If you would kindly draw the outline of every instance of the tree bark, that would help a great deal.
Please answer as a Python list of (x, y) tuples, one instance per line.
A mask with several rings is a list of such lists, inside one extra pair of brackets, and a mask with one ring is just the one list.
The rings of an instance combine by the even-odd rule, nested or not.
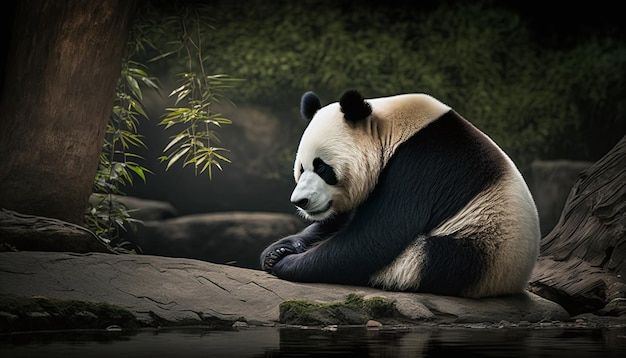
[(55, 218), (78, 224), (83, 222), (84, 211), (91, 192), (108, 119), (112, 109), (115, 87), (121, 68), (121, 58), (126, 45), (129, 25), (137, 1), (117, 0), (87, 1), (75, 0), (20, 0), (16, 6), (12, 38), (8, 56), (0, 109), (0, 207), (23, 213)]
[(541, 255), (530, 285), (532, 291), (547, 298), (559, 302), (572, 314), (596, 311), (602, 309), (611, 301), (620, 302), (626, 297), (626, 221), (626, 136), (619, 141), (614, 148), (595, 164), (581, 173), (571, 191), (557, 225), (541, 242)]

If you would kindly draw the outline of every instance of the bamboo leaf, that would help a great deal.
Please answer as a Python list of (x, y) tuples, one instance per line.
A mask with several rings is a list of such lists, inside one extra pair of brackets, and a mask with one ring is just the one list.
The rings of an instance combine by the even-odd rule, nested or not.
[(131, 101), (130, 103), (132, 108), (138, 113), (145, 118), (149, 118), (148, 117), (142, 105), (135, 101)]
[(157, 61), (174, 54), (178, 52), (176, 51), (170, 51), (161, 54), (147, 61), (149, 62), (153, 62)]
[(173, 138), (167, 145), (163, 150), (163, 152), (167, 152), (168, 150), (179, 142), (186, 137), (184, 134), (179, 134)]
[(169, 95), (169, 97), (170, 97), (186, 89), (186, 85), (183, 85), (173, 90)]
[(142, 77), (141, 80), (149, 87), (155, 89), (160, 89), (161, 87), (150, 78), (144, 77)]
[(180, 91), (178, 94), (177, 99), (175, 103), (177, 104), (179, 103), (189, 95), (192, 91), (191, 89), (185, 89), (187, 90)]
[(231, 161), (226, 157), (214, 151), (212, 154), (212, 155), (221, 160), (226, 162), (231, 163)]
[(140, 77), (148, 77), (148, 74), (143, 70), (139, 68), (129, 68), (129, 72), (130, 72), (139, 76)]
[(130, 76), (126, 76), (126, 80), (132, 92), (137, 98), (142, 99), (142, 92), (137, 81), (133, 77), (129, 75)]
[(184, 155), (188, 152), (189, 152), (190, 148), (184, 148), (178, 152), (170, 158), (168, 163), (166, 167), (166, 171), (167, 170), (177, 161)]
[(145, 184), (146, 181), (145, 172), (146, 172), (145, 168), (139, 165), (138, 165), (127, 163), (128, 164), (127, 167), (134, 172), (142, 179)]

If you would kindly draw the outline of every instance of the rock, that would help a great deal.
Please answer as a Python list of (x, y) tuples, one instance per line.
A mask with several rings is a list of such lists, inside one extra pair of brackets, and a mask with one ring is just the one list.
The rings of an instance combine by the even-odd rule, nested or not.
[(62, 300), (38, 296), (30, 297), (25, 297), (8, 294), (2, 294), (0, 298), (0, 310), (12, 312), (0, 312), (0, 332), (28, 331), (66, 329), (102, 329), (119, 325), (129, 328), (138, 328), (140, 325), (131, 311), (102, 302), (87, 302), (72, 300)]
[[(52, 299), (107, 303), (130, 311), (142, 326), (201, 325), (231, 327), (237, 322), (245, 322), (251, 325), (279, 324), (279, 305), (285, 301), (292, 299), (331, 303), (344, 301), (351, 295), (367, 298), (378, 297), (392, 303), (399, 314), (393, 319), (400, 324), (442, 324), (517, 322), (565, 321), (571, 318), (561, 306), (531, 293), (526, 293), (515, 296), (485, 299), (471, 299), (421, 294), (382, 291), (373, 288), (323, 284), (301, 284), (281, 280), (262, 271), (216, 264), (192, 259), (163, 257), (144, 255), (92, 253), (88, 254), (33, 252), (0, 252), (0, 295), (14, 295), (24, 297), (40, 296)], [(0, 312), (11, 319), (17, 314), (0, 306)]]
[(365, 325), (366, 328), (370, 329), (374, 329), (379, 328), (383, 326), (383, 324), (375, 320), (368, 320)]
[[(597, 313), (604, 308), (608, 300), (623, 296), (626, 291), (626, 283), (618, 276), (600, 268), (591, 266), (588, 262), (579, 258), (573, 257), (565, 261), (555, 260), (551, 257), (540, 256), (529, 284), (529, 290), (534, 293), (557, 303), (567, 310), (573, 316), (588, 312)], [(605, 311), (603, 312), (619, 312), (619, 311)]]
[(612, 300), (604, 307), (597, 313), (608, 316), (626, 316), (626, 298), (616, 298)]
[(0, 242), (3, 250), (45, 251), (62, 252), (76, 252), (80, 253), (93, 252), (113, 252), (110, 247), (87, 229), (78, 225), (52, 218), (23, 214), (13, 211), (2, 209), (0, 213)]
[(392, 322), (400, 313), (395, 309), (393, 302), (387, 302), (384, 298), (379, 297), (364, 299), (363, 297), (353, 294), (349, 294), (346, 300), (341, 302), (322, 303), (318, 302), (311, 302), (299, 299), (293, 299), (282, 302), (279, 306), (279, 321), (283, 323), (295, 325), (317, 326), (338, 325), (363, 325), (375, 318), (387, 321), (388, 323)]
[(603, 158), (581, 173), (571, 190), (558, 223), (541, 241), (541, 255), (531, 278), (530, 288), (536, 293), (559, 303), (573, 315), (589, 312), (596, 313), (615, 298), (626, 298), (626, 252), (626, 184), (626, 135)]
[[(118, 195), (114, 195), (113, 198), (126, 206), (131, 212), (131, 217), (138, 220), (145, 221), (161, 220), (171, 218), (178, 216), (178, 213), (174, 206), (168, 202), (156, 200), (137, 198), (137, 197)], [(103, 194), (94, 193), (90, 197), (89, 201), (91, 205), (95, 205), (98, 201), (102, 199)]]
[(284, 236), (295, 233), (303, 228), (306, 224), (303, 220), (295, 215), (277, 213), (243, 212), (226, 212), (188, 215), (166, 220), (144, 222), (142, 226), (138, 227), (137, 233), (130, 240), (141, 248), (144, 254), (172, 257), (192, 258), (215, 263), (226, 264), (248, 268), (260, 268), (259, 255), (270, 243)]

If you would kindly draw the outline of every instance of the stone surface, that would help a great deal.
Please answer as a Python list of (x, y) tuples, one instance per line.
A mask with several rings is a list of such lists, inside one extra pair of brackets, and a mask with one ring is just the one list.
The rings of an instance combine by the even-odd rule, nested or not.
[[(154, 200), (122, 195), (113, 195), (115, 201), (118, 201), (126, 206), (129, 210), (133, 219), (145, 221), (160, 220), (171, 218), (178, 216), (178, 212), (171, 203), (163, 201)], [(98, 201), (102, 200), (103, 194), (95, 193), (91, 195), (89, 200), (91, 204), (95, 206)]]
[[(588, 312), (597, 312), (610, 302), (619, 298), (626, 298), (626, 218), (626, 135), (603, 158), (581, 173), (571, 190), (558, 223), (550, 233), (541, 240), (541, 256), (535, 269), (530, 284), (531, 289), (538, 294), (558, 302), (573, 315)], [(609, 310), (605, 312), (620, 312), (620, 310)]]
[(397, 321), (408, 323), (461, 323), (533, 322), (558, 320), (569, 321), (570, 315), (559, 305), (531, 293), (510, 297), (483, 299), (469, 299), (422, 294), (390, 292), (369, 288), (321, 284), (302, 284), (284, 281), (261, 271), (210, 263), (192, 259), (172, 258), (144, 255), (91, 253), (87, 254), (32, 252), (0, 252), (0, 295), (41, 296), (58, 299), (108, 303), (132, 311), (143, 325), (152, 326), (206, 324), (244, 322), (255, 325), (278, 323), (280, 302), (290, 299), (304, 299), (309, 301), (330, 302), (344, 301), (350, 293), (366, 297), (382, 297), (395, 303), (396, 308), (403, 316)]
[(0, 212), (0, 244), (3, 250), (34, 250), (63, 252), (67, 251), (83, 253), (90, 252), (112, 252), (111, 248), (99, 239), (90, 231), (78, 225), (56, 219), (23, 214), (3, 208)]
[(129, 240), (139, 246), (144, 254), (172, 257), (193, 258), (215, 263), (225, 264), (254, 269), (260, 268), (259, 255), (270, 243), (284, 236), (295, 233), (303, 228), (306, 224), (301, 218), (291, 214), (251, 212), (225, 212), (188, 215), (166, 220), (148, 221), (138, 227), (136, 233)]
[(557, 302), (572, 315), (576, 315), (589, 312), (595, 313), (604, 312), (612, 312), (607, 314), (617, 316), (625, 315), (626, 311), (604, 309), (605, 305), (616, 298), (623, 298), (626, 293), (626, 284), (621, 276), (593, 266), (581, 259), (574, 257), (565, 261), (555, 260), (550, 257), (543, 256), (538, 258), (529, 286), (530, 291), (552, 301)]

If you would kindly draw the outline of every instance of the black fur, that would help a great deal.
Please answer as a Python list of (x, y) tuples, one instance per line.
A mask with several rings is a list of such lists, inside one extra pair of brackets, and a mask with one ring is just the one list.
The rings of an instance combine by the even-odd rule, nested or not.
[[(499, 150), (491, 145), (479, 131), (454, 111), (450, 111), (417, 133), (400, 145), (382, 172), (376, 187), (364, 203), (347, 215), (341, 215), (339, 219), (313, 224), (303, 231), (278, 241), (267, 248), (261, 257), (263, 268), (281, 278), (294, 281), (367, 285), (372, 275), (392, 262), (416, 237), (426, 234), (451, 217), (480, 192), (499, 180), (504, 158)], [(432, 253), (421, 271), (426, 275), (418, 291), (457, 295), (470, 284), (476, 281), (489, 263), (485, 261), (485, 251), (479, 246), (467, 245), (467, 241), (448, 236), (427, 238), (426, 251)], [(316, 244), (306, 251), (296, 254), (287, 254), (277, 260), (268, 263), (267, 254), (281, 247), (291, 247), (293, 240)], [(311, 236), (307, 229), (316, 235)]]
[(333, 168), (329, 165), (319, 158), (315, 158), (312, 163), (314, 172), (319, 176), (329, 185), (335, 185), (339, 183)]
[(345, 119), (351, 122), (357, 122), (366, 118), (372, 113), (372, 109), (369, 103), (362, 97), (360, 93), (355, 90), (347, 90), (340, 98), (340, 104), (341, 110), (344, 114)]
[(444, 295), (458, 295), (462, 289), (477, 283), (489, 264), (490, 250), (483, 246), (484, 241), (479, 237), (466, 237), (459, 239), (453, 235), (427, 237), (424, 249), (429, 260), (422, 268), (422, 280), (420, 284), (420, 291)]
[(314, 92), (308, 91), (301, 97), (300, 110), (302, 118), (308, 121), (310, 121), (318, 110), (321, 108), (321, 103), (319, 98)]

